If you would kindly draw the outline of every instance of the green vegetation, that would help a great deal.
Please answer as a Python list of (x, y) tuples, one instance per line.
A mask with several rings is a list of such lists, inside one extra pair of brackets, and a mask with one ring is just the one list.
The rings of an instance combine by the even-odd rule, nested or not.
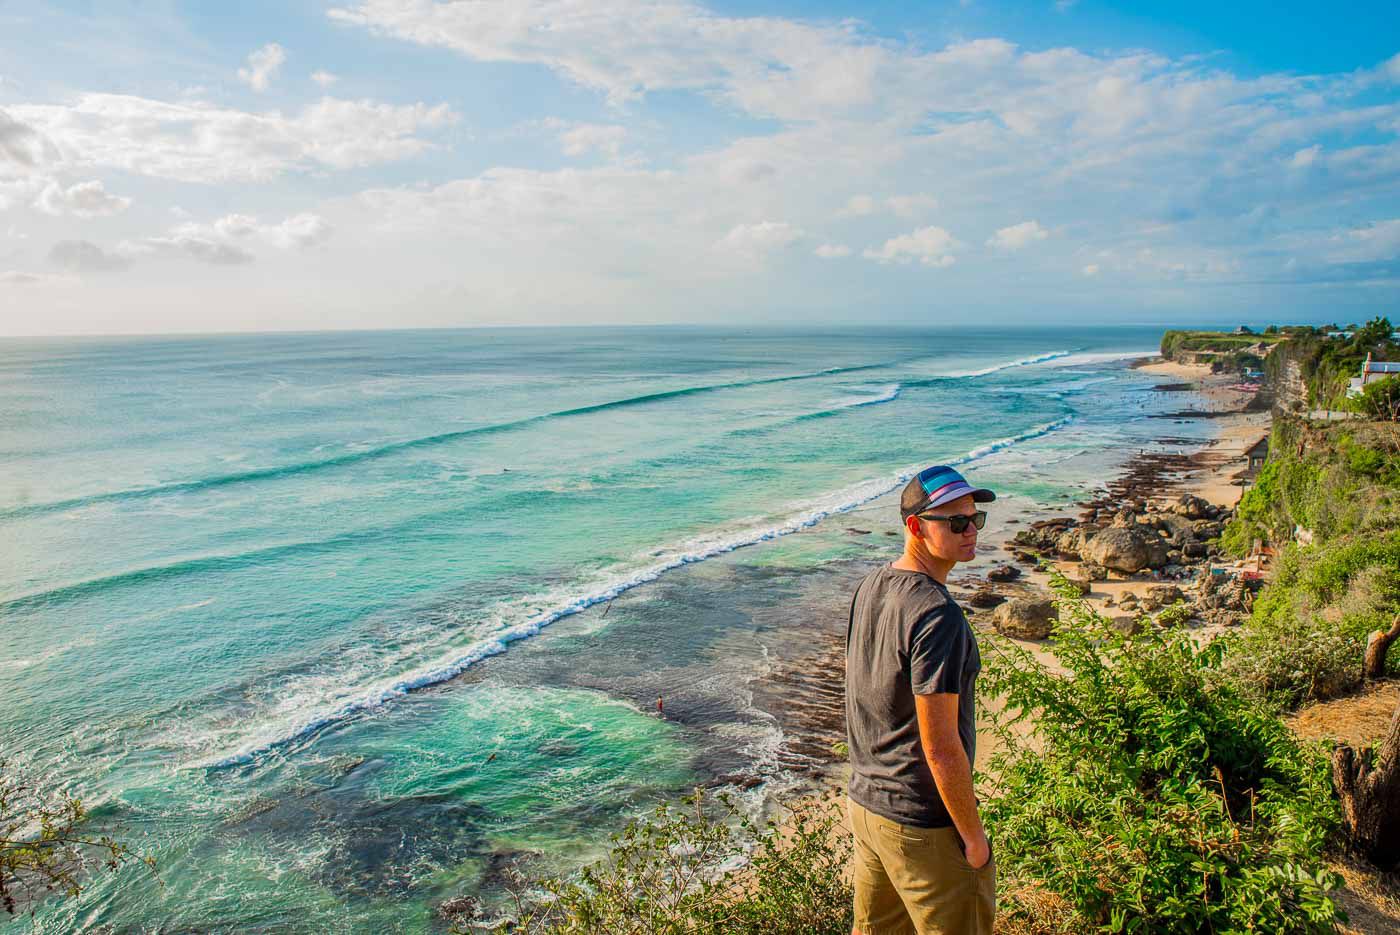
[[(1330, 894), (1341, 883), (1321, 862), (1339, 820), (1323, 749), (1297, 742), (1271, 706), (1234, 682), (1225, 661), (1228, 639), (1199, 646), (1180, 628), (1149, 627), (1141, 636), (1125, 636), (1092, 611), (1069, 582), (1057, 575), (1062, 620), (1047, 663), (1002, 639), (989, 640), (983, 688), (1009, 702), (997, 728), (1005, 744), (983, 779), (982, 800), (999, 865), (1002, 931), (1017, 933), (1082, 932), (1331, 932), (1340, 914)], [(696, 797), (683, 810), (662, 806), (650, 820), (629, 825), (603, 861), (571, 878), (544, 881), (517, 905), (513, 921), (459, 923), (459, 931), (507, 931), (583, 935), (587, 933), (803, 933), (847, 935), (851, 892), (843, 869), (851, 853), (837, 801), (807, 802), (784, 821), (759, 827), (739, 819), (729, 802), (714, 811)], [(1029, 734), (1010, 729), (1021, 718), (1028, 718)]]
[[(1229, 666), (1247, 689), (1285, 707), (1350, 691), (1358, 685), (1367, 634), (1385, 627), (1400, 609), (1400, 429), (1384, 423), (1337, 423), (1317, 425), (1278, 419), (1271, 437), (1269, 459), (1244, 497), (1221, 539), (1223, 549), (1243, 556), (1256, 538), (1279, 550), (1274, 574), (1259, 594)], [(1311, 544), (1294, 542), (1294, 529), (1300, 527), (1311, 534)], [(1390, 660), (1390, 672), (1400, 671), (1400, 662)]]
[(698, 792), (678, 808), (662, 804), (648, 820), (635, 821), (613, 839), (609, 856), (572, 878), (546, 880), (527, 893), (518, 888), (513, 917), (492, 922), (456, 919), (456, 932), (551, 933), (561, 935), (849, 935), (852, 923), (852, 893), (845, 874), (851, 851), (849, 837), (842, 832), (843, 808), (836, 797), (805, 801), (761, 827), (741, 817), (733, 801), (726, 797), (706, 798)]
[(48, 894), (78, 895), (91, 872), (102, 867), (114, 871), (130, 861), (140, 861), (153, 868), (151, 860), (138, 857), (129, 847), (110, 837), (89, 830), (89, 812), (80, 799), (59, 791), (46, 790), (0, 758), (0, 904), (8, 916), (31, 909)]
[(1164, 334), (1160, 347), (1161, 355), (1170, 360), (1189, 360), (1211, 364), (1214, 369), (1225, 371), (1239, 371), (1262, 368), (1264, 359), (1249, 349), (1261, 343), (1271, 345), (1287, 339), (1288, 335), (1282, 334), (1275, 327), (1262, 334), (1248, 333), (1239, 334), (1209, 331), (1168, 330)]
[[(1029, 717), (1029, 737), (1003, 729), (1006, 745), (990, 768), (1001, 780), (984, 808), (1001, 869), (1055, 895), (1074, 918), (1058, 920), (1065, 930), (1181, 932), (1332, 932), (1338, 912), (1328, 893), (1340, 882), (1322, 866), (1321, 855), (1338, 819), (1323, 751), (1298, 743), (1273, 712), (1233, 684), (1223, 665), (1226, 640), (1200, 647), (1184, 631), (1152, 628), (1140, 637), (1124, 636), (1092, 612), (1061, 577), (1061, 625), (1051, 650), (1056, 666), (1046, 665), (1018, 647), (998, 641), (984, 676), (992, 693), (1005, 696), (1015, 719)], [(1003, 909), (1027, 928), (1047, 928), (1036, 901), (1013, 898)]]
[(1392, 421), (1400, 420), (1400, 376), (1390, 376), (1366, 384), (1359, 395), (1351, 400), (1351, 408), (1371, 418)]
[(1400, 360), (1400, 345), (1390, 338), (1393, 328), (1388, 318), (1376, 317), (1362, 326), (1350, 329), (1353, 333), (1350, 339), (1328, 338), (1325, 331), (1317, 329), (1295, 334), (1290, 338), (1282, 354), (1271, 354), (1266, 369), (1272, 379), (1280, 377), (1286, 362), (1297, 363), (1306, 387), (1309, 405), (1315, 408), (1346, 409), (1351, 407), (1346, 394), (1349, 380), (1357, 376), (1368, 353), (1376, 360)]

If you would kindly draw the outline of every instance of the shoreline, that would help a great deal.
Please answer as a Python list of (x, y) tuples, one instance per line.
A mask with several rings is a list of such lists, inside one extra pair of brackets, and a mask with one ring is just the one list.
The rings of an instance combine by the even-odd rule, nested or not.
[[(1158, 390), (1194, 396), (1193, 415), (1173, 414), (1174, 419), (1208, 419), (1212, 435), (1184, 451), (1141, 452), (1128, 458), (1111, 477), (1082, 500), (1062, 505), (1023, 506), (997, 524), (996, 534), (978, 545), (978, 559), (950, 575), (948, 586), (977, 632), (993, 631), (994, 609), (969, 606), (968, 600), (981, 589), (992, 588), (1005, 597), (1049, 596), (1050, 573), (1015, 557), (1021, 550), (1012, 540), (1018, 530), (1091, 507), (1119, 506), (1146, 482), (1157, 485), (1149, 500), (1158, 503), (1188, 495), (1199, 497), (1218, 508), (1233, 509), (1244, 491), (1237, 477), (1247, 466), (1246, 452), (1256, 441), (1269, 435), (1272, 419), (1269, 409), (1250, 409), (1254, 394), (1239, 388), (1234, 376), (1211, 373), (1209, 367), (1145, 357), (1131, 364), (1137, 371), (1161, 376), (1165, 380)], [(770, 808), (843, 789), (850, 771), (846, 759), (836, 755), (836, 744), (844, 742), (844, 633), (834, 634), (815, 652), (777, 668), (762, 678), (793, 691), (806, 693), (783, 720), (784, 748), (811, 762), (801, 772), (805, 774), (795, 786), (774, 794)], [(1085, 598), (1094, 611), (1112, 619), (1124, 593), (1168, 581), (1155, 571), (1128, 575), (1112, 572), (1106, 580), (1094, 581)], [(985, 706), (978, 715), (978, 760), (984, 764), (998, 747)], [(1044, 562), (1071, 579), (1081, 573), (1081, 561), (1047, 557)], [(1045, 641), (1002, 636), (1043, 659), (1048, 657)], [(989, 582), (988, 570), (1008, 564), (1020, 572), (1012, 581)], [(1223, 625), (1192, 623), (1191, 631), (1207, 638), (1225, 629)], [(843, 608), (832, 607), (832, 612), (844, 621)]]

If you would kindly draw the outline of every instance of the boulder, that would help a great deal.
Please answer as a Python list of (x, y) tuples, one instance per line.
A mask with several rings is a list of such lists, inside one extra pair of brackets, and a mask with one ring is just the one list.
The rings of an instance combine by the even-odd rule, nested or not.
[(1069, 529), (1061, 534), (1058, 538), (1055, 545), (1055, 552), (1060, 556), (1071, 559), (1078, 559), (1083, 542), (1083, 531), (1079, 529)]
[(1092, 590), (1092, 581), (1081, 578), (1067, 578), (1068, 583), (1076, 589), (1080, 596), (1088, 596)]
[(1193, 523), (1193, 533), (1196, 538), (1204, 540), (1211, 540), (1216, 539), (1222, 534), (1224, 527), (1222, 523), (1216, 521), (1204, 520)]
[(1165, 543), (1154, 534), (1149, 537), (1137, 524), (1127, 526), (1114, 526), (1096, 533), (1085, 543), (1081, 553), (1085, 559), (1119, 572), (1131, 574), (1150, 567), (1159, 567), (1166, 563), (1168, 550)]
[(1102, 581), (1107, 580), (1108, 572), (1105, 567), (1095, 562), (1090, 562), (1086, 561), (1080, 565), (1079, 570), (1081, 576), (1090, 581)]
[(994, 567), (988, 571), (986, 576), (989, 581), (998, 582), (1007, 582), (1012, 581), (1020, 577), (1021, 573), (1020, 569), (1010, 565), (1000, 565)]
[(1185, 544), (1182, 550), (1182, 555), (1184, 558), (1197, 560), (1205, 558), (1209, 552), (1209, 548), (1207, 543), (1193, 540)]
[(1209, 518), (1213, 508), (1209, 501), (1188, 492), (1179, 496), (1173, 507), (1173, 512), (1191, 519), (1198, 519)]
[(1058, 613), (1051, 599), (1034, 597), (1012, 598), (999, 606), (994, 613), (994, 624), (997, 630), (1005, 635), (1018, 639), (1039, 640), (1047, 638), (1051, 633), (1058, 618)]
[(975, 608), (993, 608), (1005, 602), (1005, 597), (987, 588), (979, 588), (967, 599), (967, 603)]
[(1173, 545), (1179, 547), (1195, 535), (1195, 528), (1192, 522), (1184, 517), (1171, 513), (1154, 515), (1152, 524), (1166, 533)]
[(1115, 630), (1130, 636), (1138, 635), (1144, 631), (1145, 625), (1141, 617), (1133, 615), (1116, 615), (1109, 620)]
[(1154, 611), (1166, 607), (1177, 602), (1186, 600), (1186, 595), (1178, 586), (1167, 584), (1149, 585), (1142, 601), (1143, 610)]

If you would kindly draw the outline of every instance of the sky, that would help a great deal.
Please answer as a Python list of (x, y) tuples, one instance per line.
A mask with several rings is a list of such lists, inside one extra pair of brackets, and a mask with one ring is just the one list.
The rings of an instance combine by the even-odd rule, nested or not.
[(628, 323), (901, 325), (1350, 321), (1400, 313), (1400, 17), (1385, 3), (1100, 3), (1084, 0), (839, 3), (790, 0), (292, 0), (219, 3), (0, 0), (0, 336)]

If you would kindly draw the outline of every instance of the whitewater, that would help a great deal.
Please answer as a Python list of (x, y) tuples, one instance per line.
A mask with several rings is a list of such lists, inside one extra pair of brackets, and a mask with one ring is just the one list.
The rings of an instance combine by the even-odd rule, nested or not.
[(10, 415), (0, 439), (0, 613), (11, 645), (0, 665), (0, 708), (0, 754), (80, 791), (116, 821), (144, 830), (164, 885), (106, 879), (62, 911), (36, 919), (41, 932), (87, 927), (233, 929), (299, 922), (290, 930), (416, 931), (431, 924), (433, 900), (466, 891), (489, 894), (500, 855), (526, 850), (569, 865), (636, 811), (702, 783), (774, 789), (785, 783), (779, 717), (754, 695), (769, 660), (807, 647), (823, 618), (786, 622), (785, 606), (834, 607), (818, 572), (874, 561), (892, 546), (891, 494), (928, 463), (952, 463), (1004, 493), (1005, 510), (1061, 501), (1101, 481), (1114, 456), (1151, 443), (1152, 382), (1127, 366), (1157, 343), (1157, 329), (833, 329), (576, 328), (0, 342), (0, 394)]

